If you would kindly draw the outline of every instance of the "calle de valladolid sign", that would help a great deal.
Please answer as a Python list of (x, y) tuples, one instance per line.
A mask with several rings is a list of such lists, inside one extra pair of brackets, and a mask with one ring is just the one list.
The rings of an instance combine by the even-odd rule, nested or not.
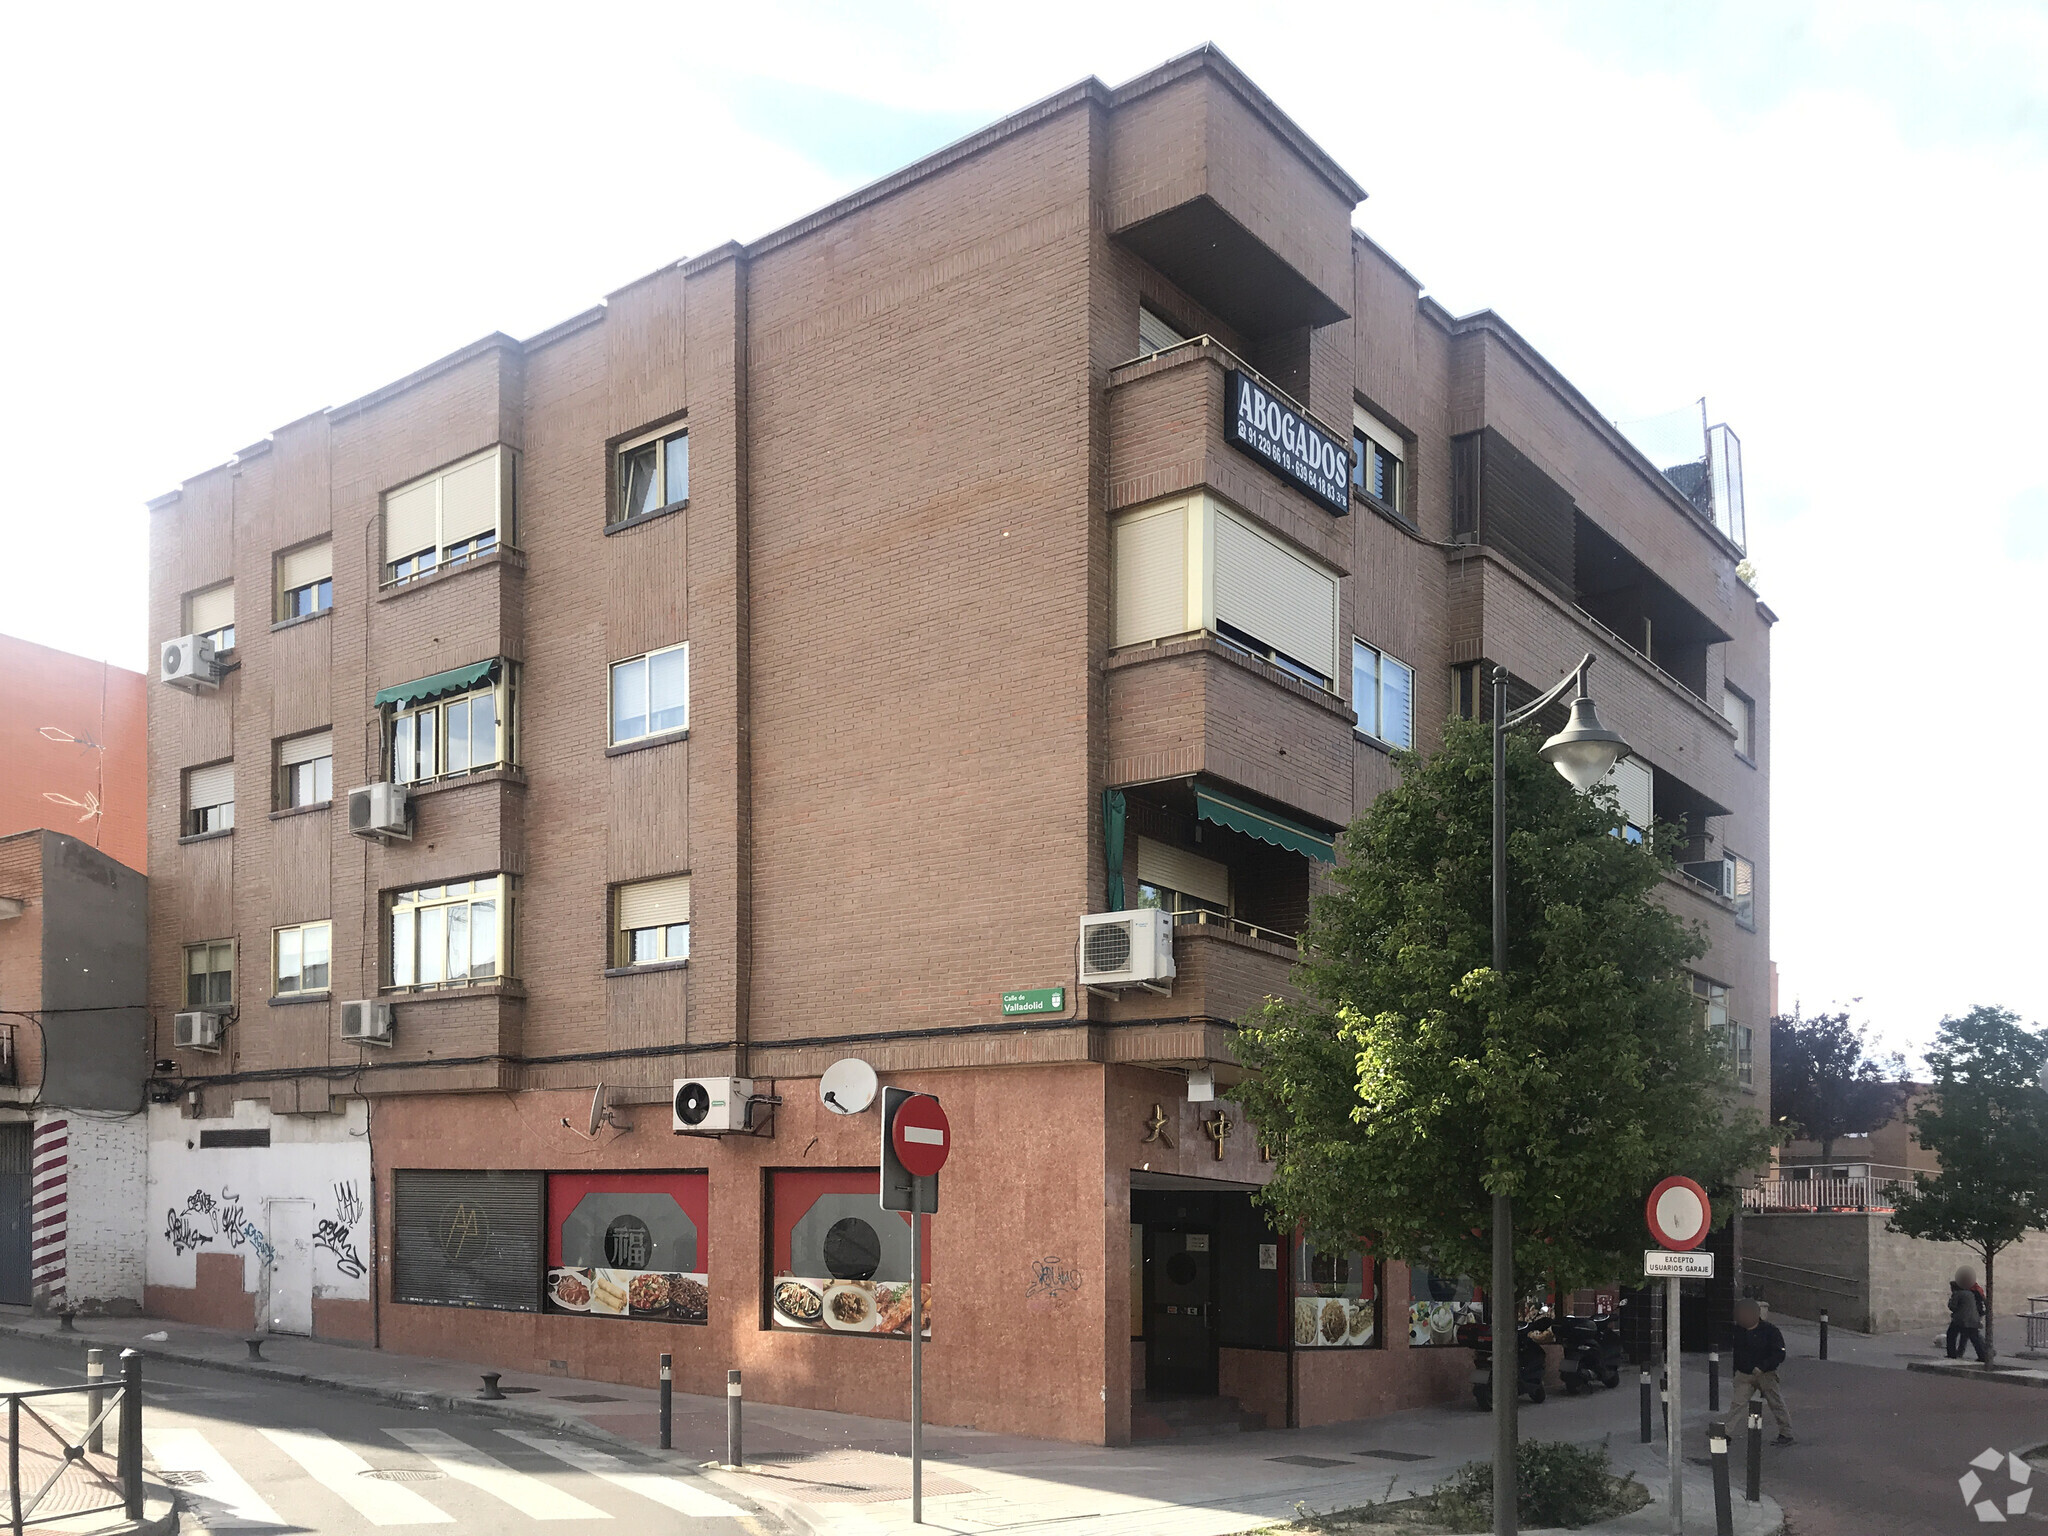
[(1243, 370), (1230, 370), (1226, 376), (1226, 439), (1307, 493), (1336, 517), (1349, 514), (1351, 459), (1350, 446), (1319, 426)]

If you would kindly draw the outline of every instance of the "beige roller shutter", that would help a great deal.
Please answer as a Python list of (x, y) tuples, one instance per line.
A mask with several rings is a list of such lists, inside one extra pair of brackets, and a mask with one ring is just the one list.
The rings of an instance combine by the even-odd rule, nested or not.
[(386, 559), (387, 563), (438, 545), (440, 480), (436, 477), (402, 490), (388, 494), (385, 501)]
[(1118, 524), (1115, 533), (1116, 628), (1114, 644), (1121, 646), (1185, 632), (1189, 627), (1186, 596), (1186, 555), (1188, 508), (1184, 503), (1167, 511), (1133, 517)]
[(281, 557), (280, 566), (281, 587), (287, 591), (332, 578), (332, 551), (331, 540), (322, 542), (289, 552)]
[(234, 585), (230, 582), (193, 595), (187, 601), (189, 632), (201, 635), (234, 624)]
[(1398, 461), (1404, 459), (1405, 455), (1402, 436), (1362, 408), (1354, 405), (1354, 427), (1375, 443), (1390, 456)]
[(1140, 835), (1137, 840), (1137, 878), (1142, 883), (1159, 885), (1228, 908), (1229, 904), (1229, 880), (1226, 865)]
[(333, 754), (332, 729), (299, 736), (282, 742), (279, 749), (279, 760), (282, 765), (288, 766), (324, 758), (331, 758)]
[(1215, 513), (1215, 610), (1217, 619), (1246, 632), (1327, 678), (1336, 678), (1337, 578), (1219, 507)]
[(617, 895), (618, 925), (621, 931), (685, 923), (689, 921), (690, 893), (690, 876), (678, 876), (620, 886)]
[(450, 546), (498, 528), (499, 454), (494, 450), (478, 458), (446, 472), (442, 480), (441, 540), (444, 545)]
[(1624, 758), (1616, 763), (1604, 782), (1615, 789), (1623, 813), (1630, 824), (1647, 832), (1653, 824), (1654, 774), (1648, 766), (1634, 758)]
[(188, 776), (188, 808), (199, 808), (227, 804), (234, 801), (233, 766), (231, 761), (190, 770)]

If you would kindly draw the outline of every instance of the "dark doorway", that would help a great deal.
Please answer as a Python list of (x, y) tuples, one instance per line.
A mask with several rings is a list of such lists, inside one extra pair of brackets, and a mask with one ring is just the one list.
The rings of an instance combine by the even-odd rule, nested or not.
[(1214, 1234), (1208, 1229), (1146, 1228), (1147, 1341), (1146, 1382), (1152, 1393), (1214, 1395), (1218, 1389), (1215, 1289), (1212, 1250)]
[(32, 1127), (24, 1124), (0, 1125), (0, 1304), (25, 1306), (32, 1304), (31, 1239), (32, 1205), (31, 1146)]

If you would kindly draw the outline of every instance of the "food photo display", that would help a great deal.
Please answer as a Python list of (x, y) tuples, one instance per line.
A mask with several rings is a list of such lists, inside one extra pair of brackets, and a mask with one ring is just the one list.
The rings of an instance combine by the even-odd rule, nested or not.
[(708, 1322), (709, 1298), (706, 1246), (707, 1174), (689, 1172), (666, 1174), (554, 1174), (549, 1177), (549, 1263), (544, 1294), (546, 1310), (605, 1318), (699, 1324)]
[(769, 1286), (769, 1313), (776, 1327), (809, 1332), (909, 1337), (913, 1326), (931, 1336), (931, 1219), (924, 1222), (924, 1286), (915, 1296), (911, 1282), (913, 1232), (907, 1214), (881, 1209), (875, 1168), (856, 1170), (787, 1170), (771, 1176), (771, 1228), (774, 1246), (774, 1276)]

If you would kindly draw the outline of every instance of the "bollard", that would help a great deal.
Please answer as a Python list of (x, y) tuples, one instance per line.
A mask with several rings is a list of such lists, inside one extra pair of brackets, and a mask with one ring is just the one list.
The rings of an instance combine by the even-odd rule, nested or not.
[(475, 1396), (481, 1400), (504, 1400), (505, 1394), (498, 1388), (502, 1372), (481, 1373), (483, 1387)]
[(100, 1418), (105, 1404), (104, 1395), (100, 1388), (105, 1376), (104, 1349), (95, 1347), (87, 1350), (86, 1375), (89, 1387), (87, 1416), (89, 1425), (88, 1449), (91, 1454), (105, 1454), (104, 1433)]
[(735, 1468), (742, 1466), (742, 1391), (741, 1370), (729, 1369), (727, 1376), (727, 1466)]
[(1668, 1439), (1670, 1428), (1670, 1371), (1668, 1365), (1659, 1376), (1659, 1392), (1661, 1407), (1661, 1417), (1660, 1421), (1664, 1435)]
[(1748, 1417), (1747, 1468), (1745, 1497), (1748, 1502), (1759, 1502), (1761, 1497), (1760, 1484), (1762, 1441), (1762, 1409), (1753, 1399), (1750, 1404)]
[(662, 1353), (659, 1358), (659, 1427), (658, 1444), (660, 1449), (667, 1450), (672, 1448), (672, 1357), (670, 1353)]
[(1820, 1360), (1828, 1360), (1829, 1326), (1829, 1315), (1827, 1309), (1819, 1309), (1819, 1341), (1818, 1354)]
[(1708, 1406), (1710, 1412), (1718, 1412), (1720, 1408), (1720, 1357), (1717, 1349), (1710, 1349), (1708, 1353)]
[(1725, 1422), (1716, 1421), (1710, 1424), (1709, 1445), (1713, 1482), (1716, 1529), (1717, 1536), (1733, 1536), (1732, 1497), (1728, 1459), (1729, 1445)]
[(120, 1418), (118, 1468), (124, 1495), (125, 1517), (132, 1521), (141, 1521), (144, 1512), (142, 1434), (142, 1358), (135, 1349), (125, 1349), (121, 1354), (122, 1376), (122, 1410)]
[(1640, 1373), (1640, 1438), (1642, 1443), (1650, 1443), (1653, 1438), (1652, 1411), (1652, 1389), (1650, 1372), (1646, 1367)]
[(58, 1324), (60, 1332), (75, 1333), (75, 1311), (71, 1309), (65, 1309), (58, 1312)]
[(245, 1340), (249, 1353), (248, 1358), (252, 1361), (259, 1361), (263, 1359), (261, 1352), (264, 1341), (263, 1337), (250, 1337)]

